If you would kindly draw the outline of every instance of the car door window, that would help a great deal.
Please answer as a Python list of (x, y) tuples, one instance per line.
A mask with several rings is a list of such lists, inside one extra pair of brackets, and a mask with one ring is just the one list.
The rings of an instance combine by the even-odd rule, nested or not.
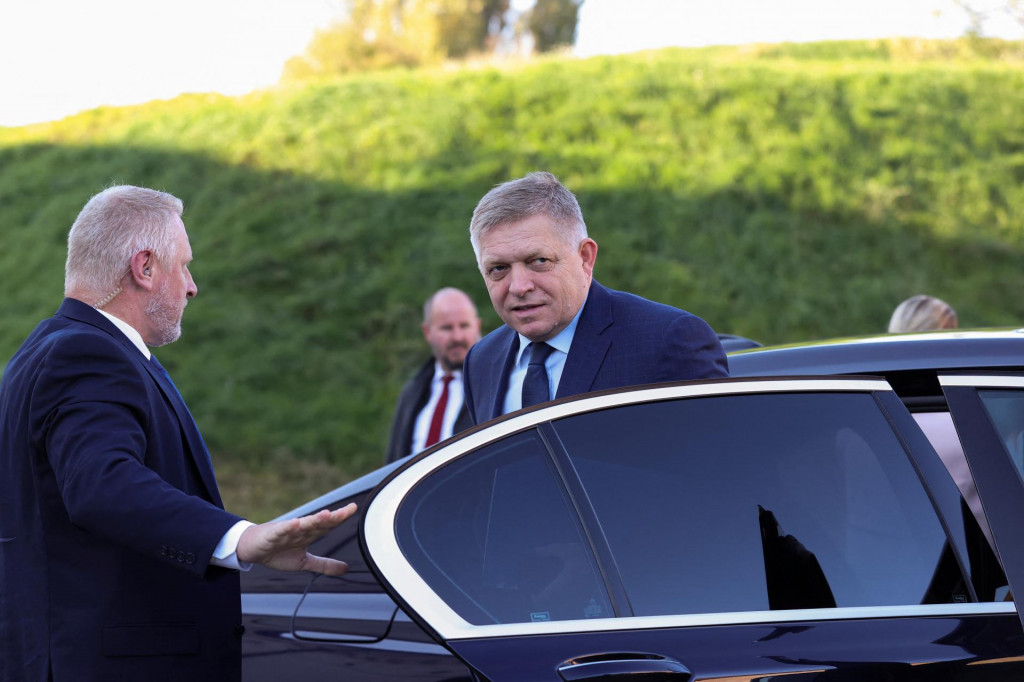
[(591, 550), (544, 444), (536, 433), (531, 431), (508, 438), (453, 462), (415, 487), (402, 502), (395, 522), (400, 550), (428, 584), (462, 617), (472, 624), (511, 623), (610, 617), (612, 610)]
[[(1009, 599), (1024, 592), (1024, 534), (1020, 522), (1024, 512), (1024, 479), (1020, 462), (1020, 433), (1024, 420), (1024, 377), (1016, 373), (961, 374), (940, 375), (939, 379), (985, 509), (1001, 564), (1010, 587), (1003, 597)], [(1017, 613), (1024, 624), (1024, 612)]]
[(582, 482), (610, 546), (636, 616), (859, 606), (906, 605), (968, 599), (951, 587), (959, 576), (942, 576), (945, 535), (904, 448), (869, 393), (826, 393), (816, 394), (742, 395), (641, 404), (577, 415), (552, 423)]
[(1024, 479), (1024, 391), (1019, 390), (983, 389), (977, 392), (995, 427), (1019, 475)]

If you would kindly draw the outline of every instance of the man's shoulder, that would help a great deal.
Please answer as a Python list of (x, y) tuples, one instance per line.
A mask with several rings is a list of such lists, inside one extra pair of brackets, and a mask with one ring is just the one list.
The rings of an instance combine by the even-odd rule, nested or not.
[(604, 305), (610, 310), (616, 323), (623, 322), (658, 323), (669, 324), (681, 318), (698, 318), (689, 312), (674, 306), (645, 298), (636, 294), (607, 288), (594, 282), (596, 286), (593, 291), (597, 293), (597, 301), (604, 301)]
[(416, 371), (403, 386), (401, 393), (403, 395), (420, 390), (425, 383), (429, 383), (432, 378), (434, 373), (435, 361), (432, 356), (421, 364)]
[(463, 380), (466, 385), (493, 383), (495, 373), (499, 368), (504, 366), (508, 351), (517, 333), (505, 324), (486, 335), (472, 346), (466, 356), (463, 367)]
[(477, 358), (482, 354), (493, 352), (504, 352), (515, 335), (515, 332), (507, 325), (502, 325), (486, 335), (474, 344), (471, 351), (475, 351)]

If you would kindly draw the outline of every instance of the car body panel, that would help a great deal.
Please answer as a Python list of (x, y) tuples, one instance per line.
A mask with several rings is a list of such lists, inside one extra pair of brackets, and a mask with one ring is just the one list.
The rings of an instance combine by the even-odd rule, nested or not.
[[(989, 617), (980, 616), (863, 620), (818, 621), (654, 629), (648, 630), (461, 640), (451, 643), (456, 653), (485, 674), (489, 682), (510, 682), (569, 679), (558, 674), (558, 669), (573, 661), (594, 660), (642, 661), (644, 655), (680, 664), (697, 680), (720, 680), (752, 682), (756, 680), (901, 680), (1012, 680), (1024, 675), (1021, 635), (1013, 614)], [(633, 679), (627, 675), (599, 679)], [(993, 641), (1004, 642), (1000, 648), (990, 646)], [(572, 679), (589, 679), (584, 674)]]
[[(498, 419), (417, 455), (386, 466), (280, 516), (289, 519), (356, 500), (360, 507), (359, 515), (318, 542), (312, 550), (350, 562), (352, 569), (347, 577), (310, 579), (308, 574), (282, 574), (257, 567), (243, 575), (243, 664), (248, 682), (294, 678), (363, 680), (410, 679), (443, 682), (478, 680), (471, 667), (486, 673), (489, 680), (622, 679), (622, 675), (660, 675), (659, 679), (816, 679), (1018, 679), (1024, 647), (1018, 614), (1012, 600), (908, 606), (731, 612), (589, 620), (490, 625), (485, 637), (471, 627), (444, 640), (400, 594), (393, 599), (366, 561), (358, 536), (369, 495), (386, 480), (396, 479), (442, 450), (467, 452), (516, 431), (528, 431), (544, 420), (536, 410), (572, 410), (570, 398)], [(955, 409), (965, 449), (978, 449), (982, 461), (994, 445), (975, 433), (984, 425), (974, 387), (939, 383), (938, 374), (1024, 371), (1024, 332), (1009, 329), (880, 336), (733, 352), (728, 356), (733, 377), (800, 377), (819, 374), (867, 375), (888, 381), (898, 396), (884, 390), (874, 393), (914, 461), (949, 540), (955, 562), (967, 579), (968, 600), (991, 595), (995, 585), (1007, 583), (998, 566), (992, 579), (990, 547), (970, 515), (950, 501), (951, 478), (914, 421), (925, 412), (948, 410), (964, 400), (975, 402), (970, 410)], [(982, 465), (1004, 492), (1022, 484), (1012, 465)], [(1015, 523), (997, 522), (999, 542), (1024, 547)], [(1021, 518), (1012, 503), (1002, 512), (987, 501), (986, 512), (1004, 519)], [(570, 492), (584, 516), (591, 515), (583, 489)], [(582, 397), (614, 404), (620, 390)], [(1019, 569), (1009, 574), (1021, 589)], [(898, 408), (901, 400), (914, 414)], [(1010, 567), (1022, 565), (1004, 556)]]

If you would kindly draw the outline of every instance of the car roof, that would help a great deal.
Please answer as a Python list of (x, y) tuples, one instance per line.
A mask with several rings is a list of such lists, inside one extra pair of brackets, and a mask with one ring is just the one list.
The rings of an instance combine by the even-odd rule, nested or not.
[(734, 352), (727, 355), (731, 376), (780, 376), (814, 374), (886, 374), (905, 371), (1024, 368), (1024, 329), (1001, 329), (997, 330), (967, 330), (877, 335), (826, 340), (780, 346), (772, 346)]
[[(905, 401), (923, 397), (922, 406), (934, 403), (928, 396), (942, 393), (934, 374), (936, 370), (995, 369), (1024, 370), (1024, 329), (1001, 329), (878, 335), (825, 340), (780, 346), (758, 347), (730, 352), (728, 356), (730, 375), (734, 377), (850, 374), (884, 376)], [(367, 492), (377, 486), (403, 459), (371, 472), (285, 514), (279, 520), (306, 515), (344, 499)], [(743, 343), (757, 343), (744, 338), (722, 335)]]

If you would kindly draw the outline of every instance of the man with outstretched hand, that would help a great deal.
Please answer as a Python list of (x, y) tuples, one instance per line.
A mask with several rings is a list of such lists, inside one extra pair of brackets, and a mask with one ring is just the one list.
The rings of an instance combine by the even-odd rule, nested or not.
[(239, 680), (241, 676), (241, 621), (238, 571), (255, 562), (277, 569), (342, 575), (348, 567), (341, 561), (309, 555), (306, 547), (354, 514), (354, 505), (287, 521), (254, 525), (224, 510), (207, 448), (189, 411), (171, 379), (149, 348), (171, 343), (180, 336), (183, 308), (199, 292), (188, 268), (193, 255), (182, 219), (182, 201), (164, 192), (119, 185), (95, 195), (85, 206), (69, 231), (64, 300), (55, 315), (39, 324), (5, 367), (0, 392), (0, 680), (42, 682), (132, 680)]

